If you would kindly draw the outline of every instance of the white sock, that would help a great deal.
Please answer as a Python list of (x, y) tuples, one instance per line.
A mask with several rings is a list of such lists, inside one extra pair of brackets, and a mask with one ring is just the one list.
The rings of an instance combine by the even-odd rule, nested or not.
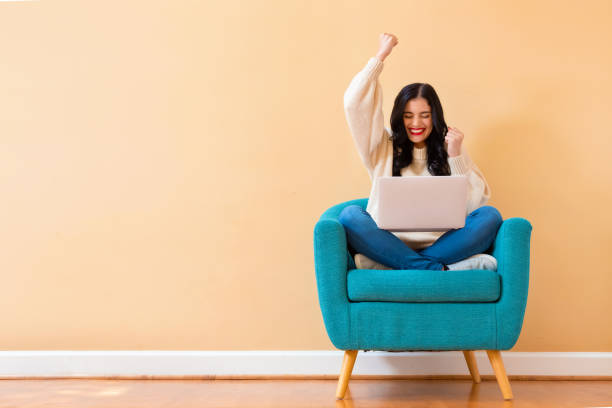
[(447, 266), (449, 270), (460, 270), (483, 269), (496, 271), (497, 267), (497, 260), (493, 256), (486, 254), (477, 254), (470, 257), (452, 264), (448, 264)]

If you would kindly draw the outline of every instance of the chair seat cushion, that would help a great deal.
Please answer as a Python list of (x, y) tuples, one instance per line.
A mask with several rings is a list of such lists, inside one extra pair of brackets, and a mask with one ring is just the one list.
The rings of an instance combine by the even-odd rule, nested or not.
[(450, 270), (446, 271), (428, 270), (391, 270), (349, 269), (347, 277), (348, 300), (355, 302), (379, 301), (394, 302), (496, 302), (500, 296), (500, 277), (495, 271), (487, 270)]

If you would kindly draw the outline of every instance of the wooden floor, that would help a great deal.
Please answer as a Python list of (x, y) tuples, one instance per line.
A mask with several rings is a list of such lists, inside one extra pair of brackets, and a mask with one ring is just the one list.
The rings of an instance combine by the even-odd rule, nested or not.
[(345, 400), (335, 400), (337, 380), (97, 380), (85, 379), (13, 380), (0, 380), (0, 407), (57, 407), (68, 408), (97, 407), (120, 408), (193, 407), (263, 407), (267, 408), (320, 407), (409, 407), (413, 408), (470, 407), (536, 407), (540, 408), (591, 407), (612, 407), (612, 381), (510, 381), (515, 400), (503, 401), (497, 382), (493, 380), (484, 380), (478, 385), (469, 380), (371, 380), (351, 379)]

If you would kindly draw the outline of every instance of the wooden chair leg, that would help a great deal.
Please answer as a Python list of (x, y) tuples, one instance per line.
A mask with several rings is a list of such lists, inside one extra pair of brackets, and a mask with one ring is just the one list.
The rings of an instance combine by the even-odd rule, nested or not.
[(504, 367), (502, 358), (500, 350), (486, 350), (489, 359), (496, 376), (497, 381), (502, 393), (504, 400), (509, 400), (513, 399), (513, 397), (509, 381)]
[(473, 350), (463, 350), (463, 352), (466, 362), (474, 383), (480, 383), (481, 381), (481, 377), (480, 377), (475, 357), (474, 352)]
[(358, 352), (358, 350), (345, 350), (341, 372), (338, 383), (336, 394), (336, 399), (343, 399), (345, 394)]

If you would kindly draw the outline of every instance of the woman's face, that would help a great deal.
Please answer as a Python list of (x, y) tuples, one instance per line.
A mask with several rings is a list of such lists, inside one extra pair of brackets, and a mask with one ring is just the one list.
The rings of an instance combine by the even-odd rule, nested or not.
[(413, 142), (417, 148), (425, 147), (425, 141), (431, 133), (433, 128), (430, 106), (425, 98), (418, 97), (409, 100), (404, 108), (403, 119), (407, 134), (411, 142)]

